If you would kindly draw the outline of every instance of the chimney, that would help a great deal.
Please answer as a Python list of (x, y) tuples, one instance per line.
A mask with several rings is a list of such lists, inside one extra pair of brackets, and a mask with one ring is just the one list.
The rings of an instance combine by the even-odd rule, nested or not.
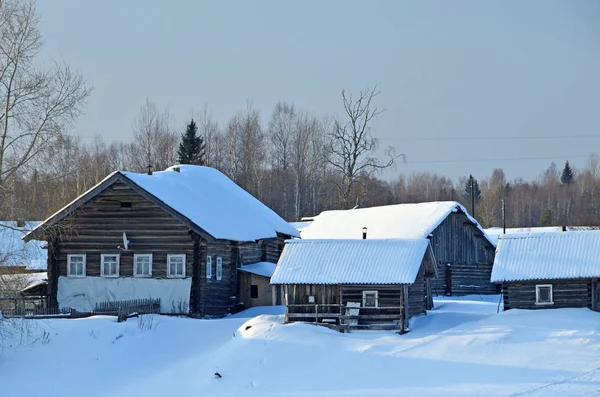
[(176, 166), (172, 168), (174, 170), (172, 171), (179, 172), (180, 172), (180, 167), (178, 166)]
[(368, 228), (364, 227), (362, 229), (362, 238), (365, 239), (367, 238), (367, 229)]
[(25, 227), (25, 220), (23, 218), (19, 218), (18, 220), (17, 218), (17, 227), (21, 228), (24, 227)]
[(562, 231), (565, 232), (567, 231), (567, 227), (563, 225), (562, 227)]
[(147, 167), (148, 171), (147, 170), (147, 175), (152, 175), (152, 165), (148, 165)]

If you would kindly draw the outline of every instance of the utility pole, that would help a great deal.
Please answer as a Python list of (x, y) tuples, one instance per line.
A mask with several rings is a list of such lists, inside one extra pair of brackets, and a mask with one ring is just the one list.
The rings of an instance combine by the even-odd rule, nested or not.
[(471, 206), (471, 213), (474, 218), (475, 218), (475, 204), (474, 185), (474, 179), (471, 175), (470, 177), (470, 186)]

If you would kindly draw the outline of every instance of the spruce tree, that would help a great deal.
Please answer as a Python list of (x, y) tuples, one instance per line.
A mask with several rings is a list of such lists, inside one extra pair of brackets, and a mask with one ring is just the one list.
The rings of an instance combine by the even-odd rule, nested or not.
[(569, 185), (574, 182), (574, 175), (568, 161), (566, 161), (562, 174), (560, 179), (562, 184), (567, 185)]
[[(479, 187), (476, 179), (471, 175), (470, 175), (465, 184), (464, 190), (461, 196), (471, 204), (471, 193), (472, 191), (475, 199), (475, 203), (479, 202), (481, 198), (481, 191)], [(473, 187), (471, 190), (471, 186)]]
[(205, 154), (206, 146), (202, 137), (197, 134), (198, 129), (194, 120), (192, 119), (186, 128), (186, 130), (182, 137), (178, 152), (178, 160), (180, 164), (205, 165)]
[(554, 222), (554, 215), (553, 213), (550, 209), (546, 209), (546, 210), (542, 212), (539, 222), (539, 226), (542, 227), (552, 226)]

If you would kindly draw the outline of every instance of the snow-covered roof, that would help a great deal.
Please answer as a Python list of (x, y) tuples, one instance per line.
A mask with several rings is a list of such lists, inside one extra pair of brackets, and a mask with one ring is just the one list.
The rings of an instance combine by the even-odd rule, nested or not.
[(299, 237), (298, 231), (269, 208), (239, 186), (218, 170), (209, 167), (189, 165), (178, 165), (159, 172), (154, 172), (152, 175), (118, 171), (111, 174), (97, 185), (47, 219), (44, 223), (50, 222), (76, 205), (118, 173), (172, 209), (215, 238), (237, 241), (252, 241), (264, 238), (277, 237), (277, 233), (295, 237)]
[(500, 239), (496, 250), (491, 279), (493, 282), (557, 279), (571, 279), (600, 277), (600, 231), (575, 231), (571, 232), (558, 232), (507, 234)]
[(45, 270), (47, 266), (47, 250), (42, 248), (45, 242), (33, 240), (29, 242), (22, 241), (22, 237), (31, 230), (38, 226), (42, 222), (36, 221), (31, 221), (25, 222), (24, 226), (19, 227), (17, 221), (0, 221), (0, 266), (23, 266), (28, 270)]
[[(554, 232), (562, 232), (562, 226), (549, 226), (547, 227), (532, 227), (510, 228), (506, 228), (506, 234), (531, 233)], [(498, 239), (502, 237), (504, 231), (502, 227), (490, 227), (492, 228), (485, 229), (485, 233), (495, 246), (497, 245)], [(567, 231), (576, 231), (591, 230), (598, 229), (597, 227), (575, 226), (566, 227)]]
[(271, 279), (271, 284), (409, 284), (414, 283), (430, 242), (426, 239), (349, 240), (291, 240), (287, 241), (274, 273)]
[(361, 239), (363, 226), (367, 228), (368, 239), (397, 238), (426, 238), (431, 233), (453, 212), (462, 211), (476, 227), (485, 235), (484, 231), (474, 218), (470, 216), (465, 208), (457, 202), (451, 201), (449, 202), (430, 202), (410, 204), (402, 204), (345, 210), (326, 211), (317, 216), (311, 224), (302, 230), (302, 239), (332, 238), (339, 239)]
[(291, 226), (298, 230), (300, 233), (301, 234), (303, 229), (309, 226), (312, 222), (313, 221), (301, 221), (297, 222), (289, 222)]
[(255, 263), (241, 266), (238, 270), (249, 273), (264, 277), (270, 278), (273, 274), (277, 265), (275, 263), (267, 262), (259, 262)]

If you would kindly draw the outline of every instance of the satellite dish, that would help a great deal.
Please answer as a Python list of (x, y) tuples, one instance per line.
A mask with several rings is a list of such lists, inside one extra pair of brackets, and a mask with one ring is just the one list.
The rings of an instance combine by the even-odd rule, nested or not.
[(123, 232), (123, 246), (125, 250), (128, 250), (128, 246), (130, 242), (127, 238), (126, 234), (127, 233)]

